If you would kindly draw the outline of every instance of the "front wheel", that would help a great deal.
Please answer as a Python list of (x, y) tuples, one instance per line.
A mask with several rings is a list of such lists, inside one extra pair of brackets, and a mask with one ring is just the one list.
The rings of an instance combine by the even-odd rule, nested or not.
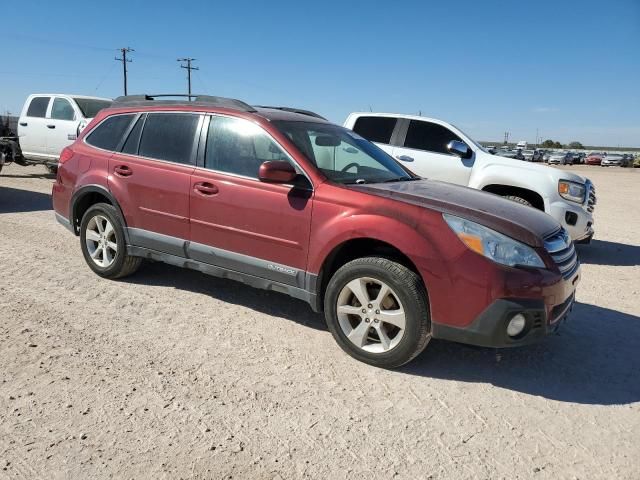
[(119, 278), (132, 274), (137, 270), (142, 262), (141, 258), (128, 255), (126, 249), (126, 244), (123, 226), (119, 219), (119, 215), (113, 206), (105, 203), (99, 203), (90, 207), (83, 216), (80, 227), (80, 238), (81, 248), (85, 259), (90, 268), (97, 274), (103, 277), (112, 279)]
[(507, 195), (503, 197), (517, 203), (519, 203), (523, 205), (532, 207), (533, 205), (527, 200), (521, 197), (514, 195)]
[(328, 327), (340, 347), (351, 356), (366, 363), (383, 368), (395, 368), (404, 365), (424, 350), (432, 336), (427, 294), (419, 276), (401, 264), (385, 258), (375, 257), (366, 257), (354, 260), (341, 267), (330, 280), (326, 290), (324, 302), (325, 315)]

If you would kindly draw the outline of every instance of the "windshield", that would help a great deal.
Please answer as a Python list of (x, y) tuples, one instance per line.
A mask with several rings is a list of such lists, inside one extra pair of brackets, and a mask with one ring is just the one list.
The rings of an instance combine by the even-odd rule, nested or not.
[(343, 184), (366, 183), (375, 183), (410, 180), (415, 179), (391, 157), (377, 146), (349, 130), (332, 124), (309, 122), (287, 121), (274, 121), (273, 124), (283, 133), (289, 137), (296, 146), (308, 159), (312, 163), (330, 179), (335, 182)]
[(85, 118), (94, 118), (99, 111), (105, 108), (108, 108), (112, 103), (111, 101), (74, 97), (74, 100), (78, 106), (82, 113)]

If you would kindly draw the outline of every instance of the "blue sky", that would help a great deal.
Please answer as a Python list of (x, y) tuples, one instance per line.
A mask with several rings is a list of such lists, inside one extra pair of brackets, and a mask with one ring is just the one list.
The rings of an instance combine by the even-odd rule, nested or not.
[(135, 49), (129, 69), (129, 93), (185, 92), (185, 70), (179, 68), (178, 57), (197, 57), (193, 86), (194, 92), (236, 97), (251, 103), (295, 106), (314, 110), (341, 124), (349, 112), (363, 110), (415, 113), (449, 120), (479, 140), (502, 140), (504, 131), (511, 131), (511, 139), (534, 141), (537, 128), (543, 138), (600, 145), (640, 146), (640, 0), (477, 1), (473, 0), (372, 2), (325, 1), (217, 2), (213, 1), (43, 2), (20, 0), (3, 12), (3, 59), (0, 69), (0, 111), (19, 112), (25, 97), (32, 92), (64, 92), (112, 97), (122, 94), (121, 63), (114, 61), (117, 47), (129, 46)]

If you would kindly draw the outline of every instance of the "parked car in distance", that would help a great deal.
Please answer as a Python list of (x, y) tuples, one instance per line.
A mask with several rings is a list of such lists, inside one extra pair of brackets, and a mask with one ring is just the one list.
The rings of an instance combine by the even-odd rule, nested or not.
[(601, 160), (601, 166), (605, 167), (606, 166), (625, 166), (626, 160), (623, 155), (619, 154), (613, 154), (609, 153)]
[(598, 152), (592, 152), (586, 157), (585, 162), (586, 164), (591, 165), (600, 165), (604, 156), (604, 153)]
[(363, 137), (375, 143), (415, 173), (423, 177), (462, 185), (496, 194), (543, 211), (555, 218), (571, 235), (574, 241), (589, 242), (593, 235), (593, 215), (596, 199), (595, 188), (591, 181), (573, 173), (527, 162), (516, 162), (508, 158), (501, 158), (501, 152), (495, 155), (489, 153), (469, 136), (451, 124), (437, 119), (402, 114), (358, 112), (349, 115), (344, 125)]
[(523, 160), (527, 161), (532, 162), (534, 161), (534, 157), (538, 158), (535, 150), (526, 149), (528, 150), (522, 150), (521, 153), (522, 157), (523, 155)]
[(501, 149), (492, 154), (502, 157), (514, 159), (519, 159), (521, 158), (517, 158), (520, 156), (517, 150), (505, 150)]
[(106, 98), (61, 94), (33, 94), (28, 97), (23, 107), (18, 124), (18, 139), (20, 151), (25, 164), (44, 164), (51, 171), (55, 171), (60, 153), (65, 147), (73, 143), (79, 134), (101, 109), (108, 107), (111, 103), (111, 99)]
[(553, 152), (549, 157), (547, 162), (550, 164), (571, 165), (573, 164), (573, 155), (569, 152), (564, 151), (562, 152)]
[(640, 155), (636, 155), (636, 156), (633, 162), (633, 167), (635, 168), (639, 168), (640, 166)]
[(582, 164), (586, 162), (584, 160), (586, 156), (583, 152), (571, 152), (572, 154), (573, 160), (573, 164)]
[(218, 97), (197, 97), (193, 102), (159, 101), (137, 96), (117, 99), (112, 108), (102, 110), (74, 143), (63, 150), (52, 196), (57, 220), (77, 236), (86, 263), (99, 276), (116, 279), (136, 272), (144, 257), (284, 293), (308, 302), (317, 311), (324, 311), (327, 326), (342, 349), (359, 360), (382, 367), (398, 367), (418, 355), (433, 337), (486, 346), (504, 347), (528, 344), (555, 330), (571, 309), (581, 268), (570, 236), (553, 218), (533, 208), (464, 187), (418, 178), (379, 148), (348, 129), (330, 123), (312, 112), (296, 113), (285, 108), (254, 107), (240, 101)]

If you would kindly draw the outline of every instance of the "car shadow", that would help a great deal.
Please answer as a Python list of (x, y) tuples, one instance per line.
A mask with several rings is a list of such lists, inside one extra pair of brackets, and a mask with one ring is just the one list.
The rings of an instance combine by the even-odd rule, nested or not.
[(307, 303), (278, 292), (257, 289), (229, 279), (222, 279), (191, 270), (157, 262), (145, 261), (141, 269), (133, 276), (123, 279), (123, 282), (147, 285), (159, 286), (200, 293), (224, 302), (248, 308), (266, 314), (283, 318), (314, 329), (327, 330), (323, 315), (314, 313)]
[(401, 370), (407, 374), (465, 382), (480, 383), (490, 383), (494, 386), (558, 401), (585, 404), (610, 405), (628, 404), (640, 401), (640, 383), (637, 378), (640, 367), (640, 317), (589, 304), (576, 303), (568, 322), (561, 327), (558, 333), (535, 345), (510, 349), (490, 349), (434, 340), (418, 358)]
[(624, 266), (635, 266), (640, 265), (640, 246), (631, 245), (599, 240), (592, 240), (590, 244), (586, 245), (577, 245), (579, 257), (581, 263), (599, 265)]
[(0, 186), (0, 214), (7, 213), (30, 212), (52, 210), (52, 204), (51, 195), (43, 193)]

